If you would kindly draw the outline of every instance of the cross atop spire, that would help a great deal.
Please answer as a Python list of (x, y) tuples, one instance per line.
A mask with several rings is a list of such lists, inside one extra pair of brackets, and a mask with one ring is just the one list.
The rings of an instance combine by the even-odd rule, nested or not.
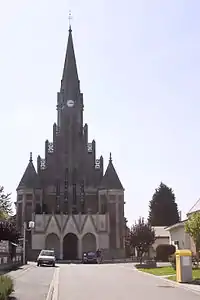
[(32, 162), (32, 152), (30, 152), (30, 157), (29, 162)]
[(71, 31), (71, 24), (72, 16), (71, 11), (70, 9), (68, 17), (69, 23), (69, 31)]

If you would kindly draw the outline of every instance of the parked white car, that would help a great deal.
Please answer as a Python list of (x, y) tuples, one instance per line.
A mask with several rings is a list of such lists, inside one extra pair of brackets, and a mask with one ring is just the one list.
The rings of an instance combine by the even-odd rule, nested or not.
[(46, 265), (50, 265), (54, 267), (55, 267), (55, 263), (56, 259), (54, 250), (42, 250), (39, 255), (37, 259), (37, 266)]

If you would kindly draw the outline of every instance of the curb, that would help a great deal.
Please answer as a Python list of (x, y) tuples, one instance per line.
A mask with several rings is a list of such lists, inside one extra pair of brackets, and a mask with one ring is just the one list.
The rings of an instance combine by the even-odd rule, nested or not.
[(200, 290), (198, 291), (195, 289), (188, 287), (185, 286), (181, 283), (175, 282), (165, 278), (158, 276), (156, 276), (156, 275), (141, 271), (136, 268), (135, 269), (136, 271), (143, 274), (148, 276), (152, 276), (168, 283), (168, 285), (169, 285), (183, 289), (186, 289), (184, 290), (192, 292), (198, 295), (200, 295)]
[(60, 269), (58, 268), (56, 269), (55, 269), (54, 273), (49, 289), (46, 299), (47, 300), (56, 300), (58, 299), (58, 295), (59, 279), (59, 271)]
[[(22, 276), (23, 274), (33, 268), (33, 266), (32, 265), (28, 265), (22, 269), (16, 276), (13, 276), (11, 277), (15, 280)], [(14, 270), (10, 271), (13, 272), (13, 271)]]

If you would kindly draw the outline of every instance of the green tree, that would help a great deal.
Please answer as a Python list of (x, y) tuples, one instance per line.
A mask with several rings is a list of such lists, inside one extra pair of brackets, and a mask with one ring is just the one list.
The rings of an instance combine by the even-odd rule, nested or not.
[(11, 194), (6, 194), (4, 191), (4, 187), (2, 186), (0, 186), (0, 220), (3, 220), (8, 218), (11, 213), (12, 215), (12, 203), (10, 197)]
[(8, 220), (10, 221), (8, 222), (12, 222), (11, 223), (16, 225), (17, 221), (16, 223), (17, 219), (16, 221), (16, 213), (15, 215), (11, 215)]
[(169, 226), (179, 222), (179, 214), (177, 205), (175, 201), (175, 195), (172, 189), (167, 186), (161, 182), (159, 186), (155, 191), (153, 195), (152, 199), (149, 204), (149, 216), (148, 220), (152, 226)]
[(128, 222), (127, 218), (124, 218), (125, 226), (125, 251), (126, 257), (131, 257), (133, 250), (130, 244), (130, 238), (129, 240), (130, 233), (130, 229), (127, 224)]
[(188, 218), (188, 219), (185, 224), (185, 230), (192, 238), (194, 242), (196, 247), (196, 251), (198, 263), (199, 263), (199, 259), (200, 243), (200, 213), (198, 212), (194, 213)]
[(140, 263), (142, 263), (142, 258), (144, 254), (149, 252), (149, 249), (155, 241), (155, 232), (154, 230), (149, 223), (150, 222), (145, 222), (144, 218), (139, 218), (138, 222), (137, 222), (131, 227), (129, 235), (129, 239), (130, 245), (132, 248), (136, 248), (138, 256), (140, 259)]
[(3, 240), (8, 240), (8, 241), (17, 243), (20, 236), (20, 233), (17, 231), (16, 226), (16, 225), (11, 222), (7, 221), (3, 220), (5, 221), (0, 221), (0, 241)]

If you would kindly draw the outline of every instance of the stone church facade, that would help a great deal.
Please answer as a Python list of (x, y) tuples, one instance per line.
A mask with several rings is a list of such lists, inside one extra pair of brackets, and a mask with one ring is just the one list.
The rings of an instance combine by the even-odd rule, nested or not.
[(23, 234), (23, 223), (32, 220), (36, 223), (34, 229), (27, 230), (27, 252), (30, 259), (35, 259), (41, 249), (55, 249), (58, 259), (71, 260), (81, 259), (84, 251), (95, 251), (100, 248), (105, 258), (123, 258), (125, 254), (124, 247), (125, 224), (124, 219), (124, 190), (113, 164), (111, 154), (105, 173), (103, 157), (96, 158), (96, 147), (95, 140), (88, 142), (88, 125), (83, 123), (83, 112), (84, 106), (77, 69), (71, 27), (69, 31), (67, 48), (60, 90), (57, 95), (57, 122), (53, 124), (53, 137), (52, 142), (45, 140), (45, 158), (37, 157), (37, 171), (33, 163), (31, 154), (27, 167), (17, 188), (17, 199), (16, 203), (17, 215), (17, 225)]

